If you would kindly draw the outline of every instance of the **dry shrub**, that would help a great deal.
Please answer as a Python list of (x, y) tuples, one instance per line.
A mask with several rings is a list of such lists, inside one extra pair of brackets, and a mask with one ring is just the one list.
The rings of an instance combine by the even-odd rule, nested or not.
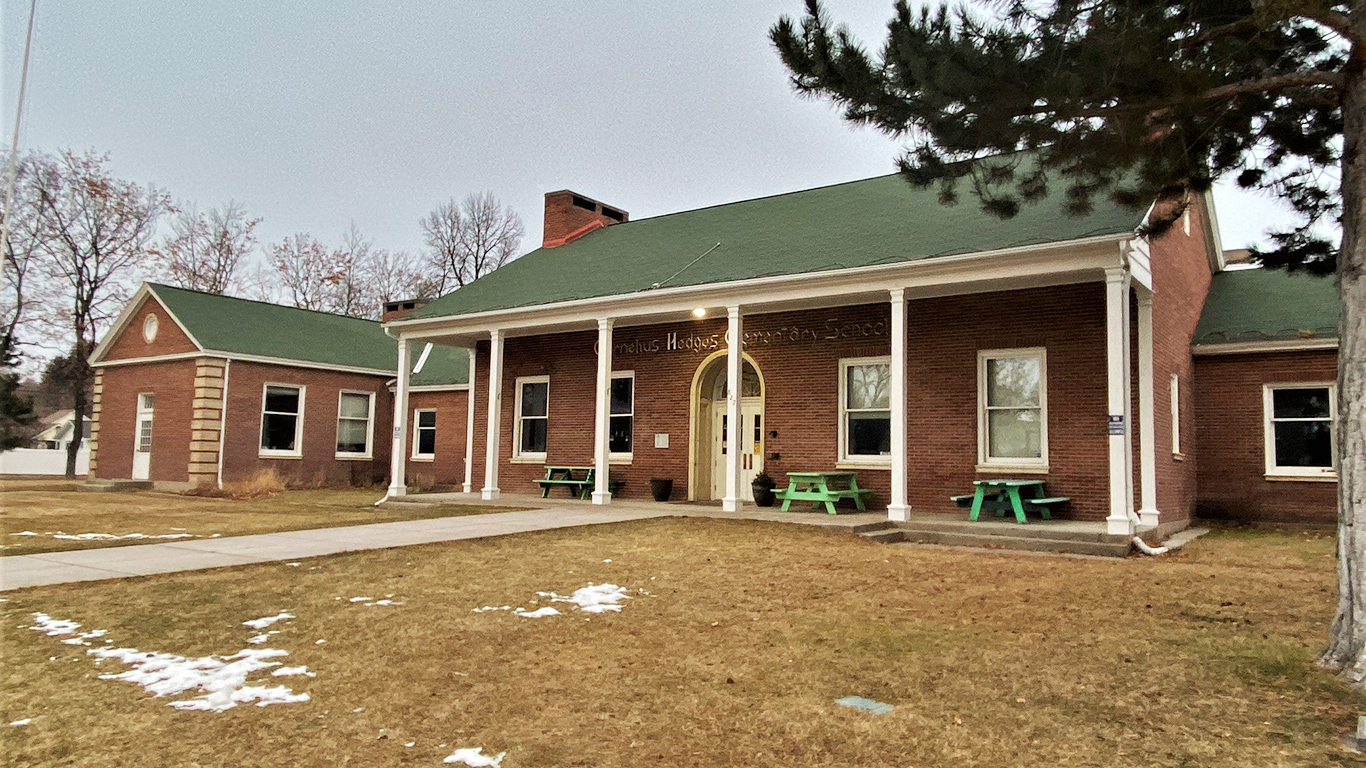
[(184, 495), (245, 500), (274, 496), (286, 490), (286, 483), (272, 467), (255, 473), (247, 480), (223, 484), (223, 488), (205, 487), (196, 488), (185, 491)]

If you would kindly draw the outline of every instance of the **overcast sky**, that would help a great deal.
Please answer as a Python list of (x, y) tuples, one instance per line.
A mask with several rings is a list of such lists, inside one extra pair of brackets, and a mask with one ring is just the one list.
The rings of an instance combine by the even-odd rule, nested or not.
[[(542, 194), (566, 187), (625, 209), (635, 218), (888, 173), (899, 145), (869, 130), (851, 128), (827, 105), (794, 96), (765, 32), (782, 15), (799, 13), (802, 0), (699, 2), (349, 2), (315, 0), (208, 2), (157, 0), (39, 0), (22, 147), (108, 151), (120, 176), (158, 185), (203, 208), (235, 198), (264, 220), (259, 232), (266, 243), (303, 230), (335, 245), (352, 222), (384, 248), (420, 250), (419, 218), (445, 199), (488, 189), (521, 214), (528, 228), (523, 251), (540, 244)], [(1216, 198), (1226, 248), (1258, 240), (1265, 225), (1287, 218), (1277, 203), (1222, 188)], [(3, 126), (9, 144), (28, 0), (3, 2)], [(827, 0), (830, 12), (876, 44), (892, 11), (891, 0)]]

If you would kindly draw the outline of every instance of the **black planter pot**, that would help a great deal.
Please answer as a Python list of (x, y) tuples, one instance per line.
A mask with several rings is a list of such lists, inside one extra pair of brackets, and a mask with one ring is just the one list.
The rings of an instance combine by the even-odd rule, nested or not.
[(671, 496), (673, 483), (672, 479), (652, 479), (650, 482), (653, 499), (658, 502), (667, 502)]
[(752, 486), (753, 497), (756, 505), (762, 507), (770, 507), (774, 506), (776, 499), (772, 486), (765, 484), (753, 483)]

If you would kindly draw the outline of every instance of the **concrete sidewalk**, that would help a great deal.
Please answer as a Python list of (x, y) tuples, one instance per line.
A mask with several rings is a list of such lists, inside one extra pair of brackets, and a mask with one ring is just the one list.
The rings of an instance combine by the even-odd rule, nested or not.
[(514, 533), (620, 522), (678, 514), (665, 505), (556, 506), (541, 509), (282, 532), (245, 536), (0, 557), (0, 591), (71, 582), (118, 578), (287, 560), (345, 552), (506, 535)]
[(567, 528), (663, 517), (702, 517), (791, 523), (844, 529), (854, 533), (887, 520), (883, 513), (829, 514), (758, 508), (751, 504), (738, 513), (726, 513), (717, 505), (618, 500), (601, 507), (578, 499), (543, 499), (533, 494), (505, 494), (496, 502), (482, 502), (477, 494), (437, 493), (412, 495), (397, 501), (401, 504), (431, 504), (452, 503), (533, 508), (518, 511), (293, 531), (243, 536), (0, 557), (0, 591), (64, 583), (128, 577), (289, 560), (345, 552), (500, 536), (522, 532)]

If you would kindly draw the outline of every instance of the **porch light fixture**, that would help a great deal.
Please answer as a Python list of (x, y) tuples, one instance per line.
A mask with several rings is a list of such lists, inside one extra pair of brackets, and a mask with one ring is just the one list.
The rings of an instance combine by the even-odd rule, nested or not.
[(702, 307), (698, 307), (692, 310), (692, 315), (696, 318), (701, 319), (706, 317), (707, 313), (707, 309)]

